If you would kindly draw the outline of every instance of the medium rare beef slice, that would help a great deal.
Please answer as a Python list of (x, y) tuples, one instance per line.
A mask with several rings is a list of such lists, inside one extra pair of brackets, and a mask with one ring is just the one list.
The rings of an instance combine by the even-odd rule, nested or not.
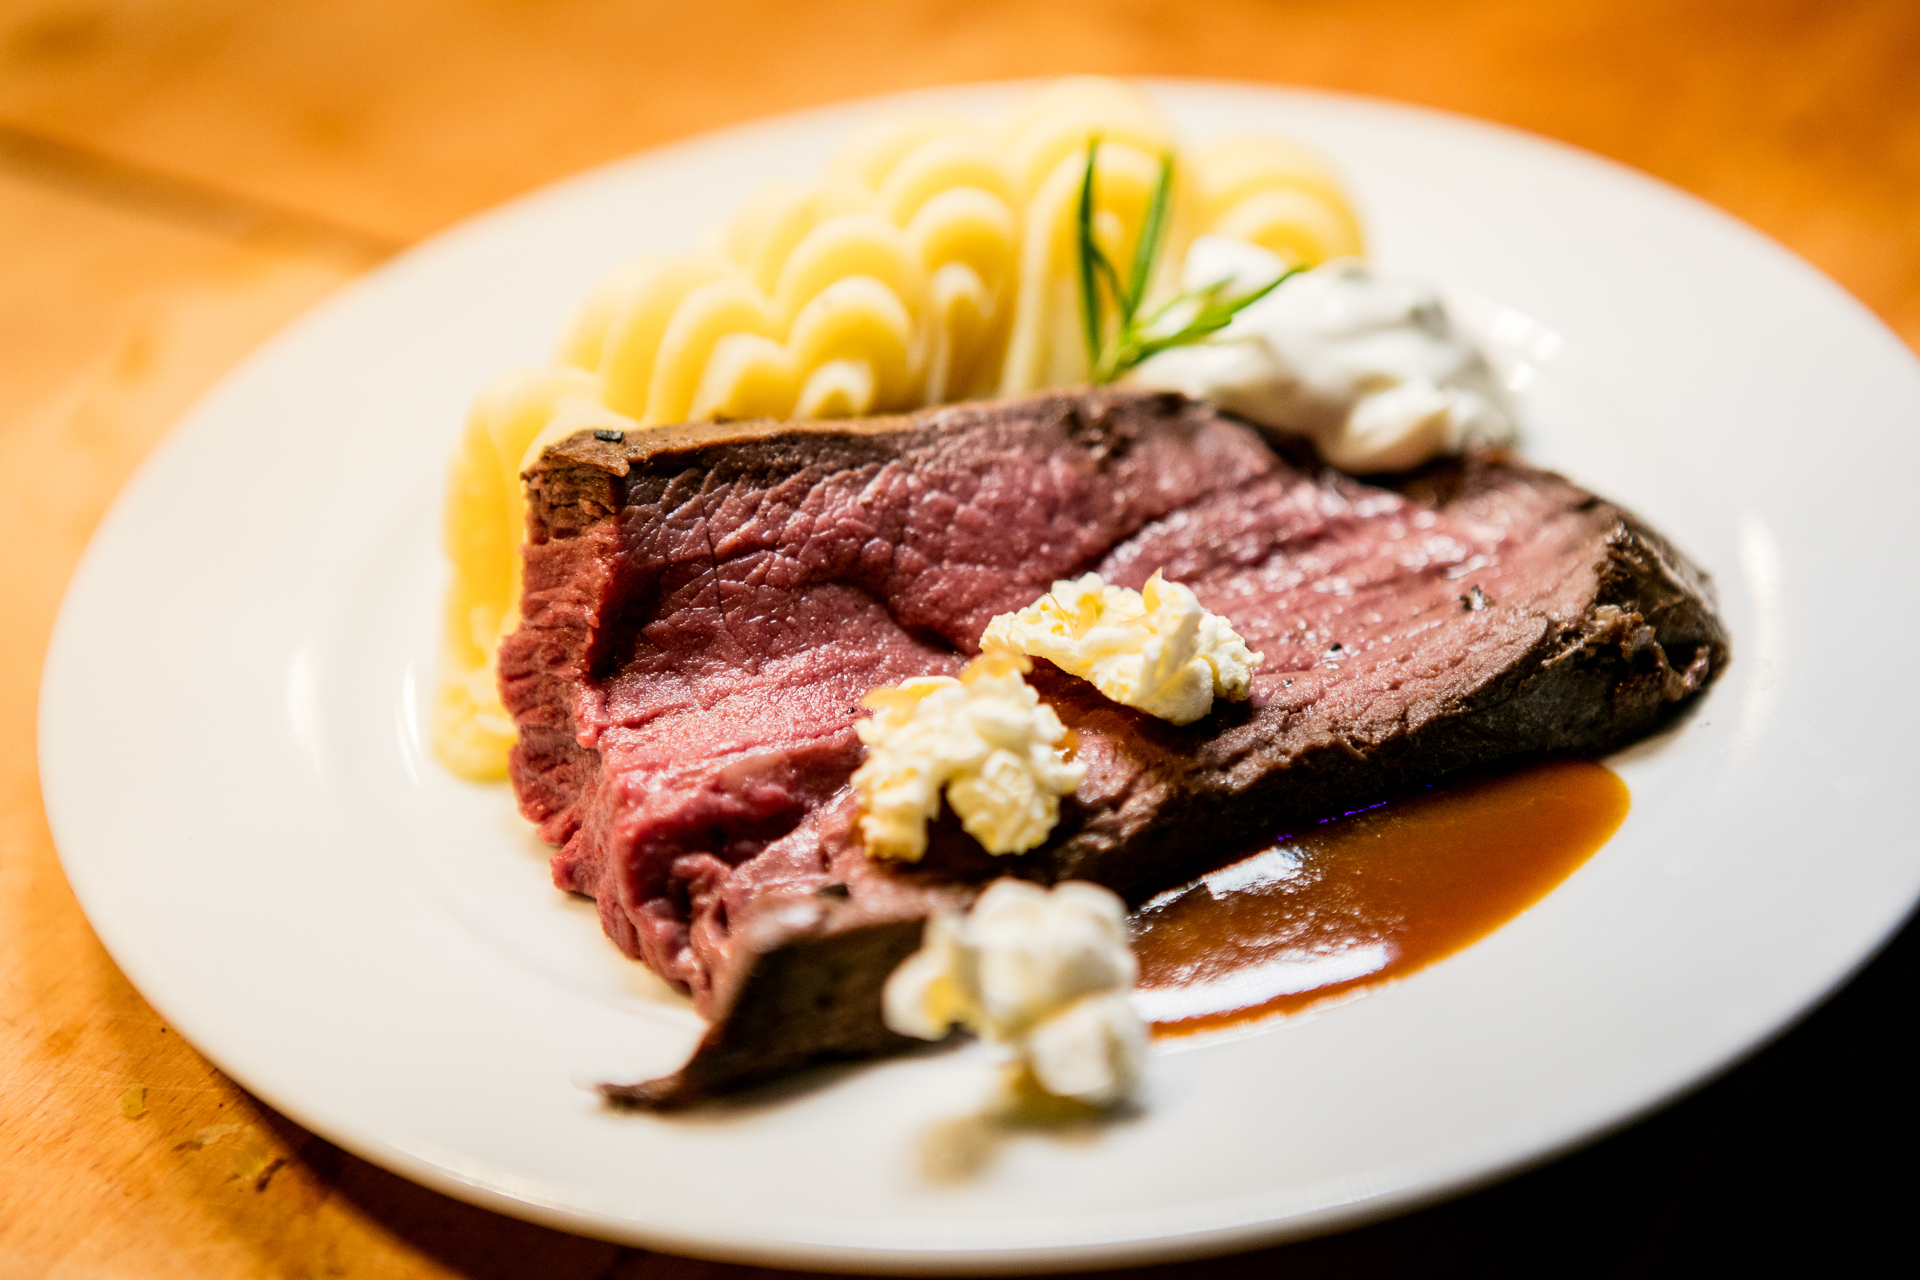
[(1551, 473), (1480, 455), (1431, 470), (1396, 493), (1333, 474), (1274, 474), (1156, 522), (1114, 548), (1098, 568), (1109, 579), (1136, 586), (1158, 567), (1224, 616), (1263, 657), (1248, 704), (1221, 708), (1198, 724), (1178, 729), (1107, 701), (1085, 684), (1055, 675), (1039, 686), (1078, 741), (1089, 774), (1076, 794), (1075, 825), (1063, 824), (1044, 852), (1046, 877), (1095, 879), (1138, 901), (1244, 842), (1470, 768), (1548, 753), (1603, 754), (1648, 733), (1724, 667), (1729, 649), (1703, 577), (1635, 518)]
[[(820, 827), (864, 752), (853, 730), (869, 689), (915, 676), (957, 673), (990, 617), (1031, 601), (1059, 576), (1083, 571), (1140, 528), (1272, 472), (1280, 464), (1253, 433), (1172, 396), (1051, 397), (847, 424), (717, 426), (604, 443), (584, 434), (555, 448), (529, 473), (530, 525), (523, 626), (502, 648), (503, 695), (521, 730), (511, 767), (524, 811), (561, 850), (552, 864), (557, 884), (595, 896), (606, 931), (625, 950), (689, 989), (705, 1014), (725, 1004), (724, 973), (745, 913), (805, 920), (847, 826)], [(903, 919), (925, 914), (924, 893), (894, 894)], [(861, 902), (893, 902), (877, 889)]]
[[(1434, 469), (1395, 492), (1288, 466), (1242, 424), (1176, 397), (1100, 391), (848, 424), (739, 424), (611, 443), (580, 435), (550, 451), (532, 473), (525, 625), (502, 649), (503, 690), (522, 730), (512, 769), (524, 809), (556, 845), (555, 882), (596, 896), (610, 937), (691, 992), (715, 1026), (684, 1073), (620, 1095), (664, 1105), (692, 1100), (824, 1056), (873, 1053), (899, 1042), (879, 1024), (878, 988), (931, 909), (964, 903), (990, 874), (1091, 878), (1140, 899), (1265, 833), (1464, 768), (1547, 751), (1604, 752), (1645, 732), (1718, 673), (1728, 652), (1699, 575), (1631, 517), (1556, 476), (1485, 457)], [(990, 859), (946, 821), (921, 866), (900, 869), (867, 860), (853, 833), (857, 700), (874, 685), (958, 670), (989, 617), (1030, 603), (1052, 580), (1091, 569), (1134, 588), (1161, 567), (1265, 654), (1249, 699), (1181, 729), (1112, 703), (1040, 662), (1032, 679), (1073, 731), (1088, 774), (1047, 846), (1022, 858)]]

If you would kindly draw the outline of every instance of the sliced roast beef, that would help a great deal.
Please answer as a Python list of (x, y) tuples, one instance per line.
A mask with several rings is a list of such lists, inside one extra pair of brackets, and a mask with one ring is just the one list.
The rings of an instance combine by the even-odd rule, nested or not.
[[(531, 510), (523, 625), (501, 651), (502, 692), (521, 729), (511, 769), (523, 810), (553, 845), (555, 883), (594, 896), (610, 938), (690, 993), (712, 1029), (685, 1071), (610, 1096), (679, 1106), (825, 1057), (875, 1054), (906, 1043), (880, 1025), (878, 988), (933, 910), (966, 903), (990, 875), (1092, 879), (1138, 901), (1269, 832), (1470, 768), (1554, 752), (1601, 754), (1648, 732), (1719, 674), (1729, 651), (1702, 575), (1636, 519), (1557, 476), (1488, 454), (1433, 468), (1389, 490), (1282, 459), (1255, 430), (1205, 406), (1165, 394), (1100, 390), (852, 422), (699, 425), (615, 440), (584, 433), (554, 446), (527, 475)], [(1088, 774), (1044, 847), (1018, 858), (990, 858), (944, 818), (922, 863), (904, 867), (869, 860), (854, 835), (858, 701), (873, 686), (959, 671), (991, 616), (1031, 603), (1053, 580), (1091, 570), (1136, 589), (1157, 569), (1188, 586), (1263, 655), (1250, 699), (1178, 728), (1113, 703), (1041, 662), (1031, 679), (1069, 727)]]

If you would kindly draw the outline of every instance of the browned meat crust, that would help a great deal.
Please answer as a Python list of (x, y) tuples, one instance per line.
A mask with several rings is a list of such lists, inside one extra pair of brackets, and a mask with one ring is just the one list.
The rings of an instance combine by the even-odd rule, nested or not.
[[(1635, 518), (1559, 477), (1490, 455), (1443, 465), (1384, 489), (1286, 462), (1237, 420), (1168, 395), (1105, 391), (1052, 395), (857, 423), (707, 425), (615, 442), (579, 435), (553, 448), (528, 476), (532, 509), (524, 627), (502, 650), (503, 693), (522, 730), (512, 770), (524, 810), (556, 845), (555, 882), (596, 897), (610, 937), (691, 992), (713, 1028), (685, 1071), (607, 1096), (652, 1106), (683, 1105), (823, 1059), (872, 1055), (904, 1044), (878, 1023), (878, 989), (930, 911), (965, 902), (990, 874), (1094, 879), (1137, 901), (1264, 834), (1474, 767), (1548, 753), (1602, 754), (1649, 732), (1718, 676), (1730, 652), (1704, 577)], [(896, 869), (867, 860), (852, 833), (856, 702), (871, 686), (957, 670), (990, 616), (1029, 603), (1052, 579), (1092, 569), (1136, 587), (1157, 567), (1188, 585), (1266, 655), (1251, 698), (1181, 729), (1118, 706), (1040, 663), (1033, 679), (1073, 732), (1089, 774), (1048, 845), (1020, 859), (989, 859), (946, 822), (922, 865)]]

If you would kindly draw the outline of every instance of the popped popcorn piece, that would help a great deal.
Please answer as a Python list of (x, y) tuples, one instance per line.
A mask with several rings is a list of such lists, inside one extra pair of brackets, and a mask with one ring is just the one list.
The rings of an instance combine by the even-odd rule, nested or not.
[(1047, 1093), (1099, 1105), (1112, 1104), (1132, 1093), (1144, 1073), (1148, 1042), (1146, 1027), (1125, 992), (1117, 991), (1083, 998), (1056, 1015), (1040, 1022), (1023, 1038), (1024, 1057), (1030, 1072)]
[(1089, 680), (1108, 698), (1183, 726), (1208, 715), (1217, 696), (1236, 701), (1248, 698), (1252, 671), (1264, 655), (1252, 652), (1224, 618), (1201, 607), (1190, 588), (1166, 581), (1157, 570), (1140, 592), (1107, 584), (1097, 573), (1055, 582), (1049, 593), (1020, 611), (995, 617), (982, 635), (982, 650), (988, 653), (1018, 653), (1045, 658), (1070, 674)]
[(1010, 1048), (1046, 1092), (1098, 1105), (1116, 1103), (1137, 1087), (1144, 1070), (1148, 1042), (1145, 1026), (1127, 998), (1138, 971), (1129, 943), (1124, 905), (1114, 893), (1092, 883), (1069, 881), (1049, 889), (1005, 877), (992, 883), (968, 913), (946, 912), (928, 921), (921, 949), (896, 968), (882, 992), (885, 1024), (900, 1034), (938, 1040), (955, 1022)]
[(958, 679), (925, 676), (871, 691), (862, 702), (875, 713), (856, 727), (870, 754), (851, 779), (861, 799), (860, 829), (869, 855), (913, 861), (925, 854), (927, 823), (939, 813), (942, 792), (969, 834), (991, 854), (1021, 853), (1042, 844), (1059, 819), (1059, 797), (1072, 793), (1084, 776), (1084, 766), (1066, 760), (1059, 749), (1066, 729), (1022, 677), (1031, 664), (1020, 654), (997, 654), (973, 660)]

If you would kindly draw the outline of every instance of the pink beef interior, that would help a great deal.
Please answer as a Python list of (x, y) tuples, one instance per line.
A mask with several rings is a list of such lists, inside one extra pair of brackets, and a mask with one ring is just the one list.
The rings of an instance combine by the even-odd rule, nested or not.
[[(1209, 850), (1273, 822), (1516, 753), (1602, 749), (1648, 728), (1669, 703), (1701, 687), (1726, 649), (1691, 570), (1621, 513), (1555, 476), (1487, 459), (1390, 489), (1289, 465), (1250, 428), (1198, 405), (1159, 395), (1085, 392), (849, 424), (714, 427), (619, 444), (575, 436), (530, 473), (533, 512), (523, 627), (501, 654), (504, 695), (522, 730), (512, 767), (524, 810), (553, 845), (555, 883), (594, 896), (609, 937), (717, 1013), (733, 998), (742, 953), (762, 953), (857, 907), (861, 920), (907, 920), (964, 897), (987, 871), (1096, 879), (1136, 896), (1166, 886)], [(853, 837), (849, 776), (863, 757), (854, 729), (864, 693), (912, 676), (958, 673), (988, 620), (1089, 569), (1136, 588), (1156, 569), (1188, 585), (1263, 654), (1251, 699), (1181, 730), (1115, 705), (1041, 663), (1034, 680), (1073, 731), (1089, 775), (1045, 850), (989, 867), (975, 849), (906, 873), (870, 863)], [(1608, 605), (1609, 578), (1639, 574), (1635, 603)]]

